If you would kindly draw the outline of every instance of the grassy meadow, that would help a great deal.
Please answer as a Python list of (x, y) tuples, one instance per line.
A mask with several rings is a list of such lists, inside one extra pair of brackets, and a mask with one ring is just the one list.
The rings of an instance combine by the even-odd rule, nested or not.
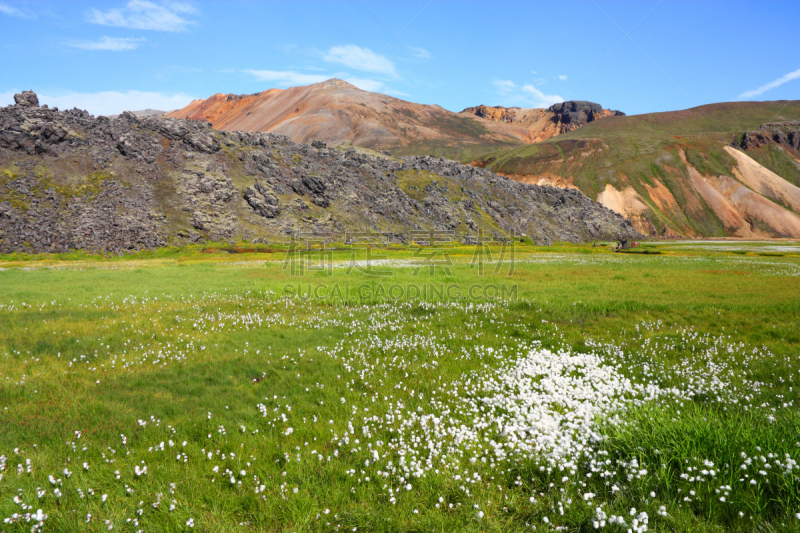
[(789, 243), (714, 242), (648, 243), (630, 253), (611, 253), (606, 245), (515, 246), (513, 254), (496, 246), (476, 256), (474, 248), (371, 250), (340, 250), (312, 256), (312, 267), (278, 249), (164, 249), (127, 257), (13, 255), (0, 260), (0, 531), (489, 531), (800, 531), (800, 357), (800, 245)]
[[(724, 237), (730, 234), (729, 229), (692, 185), (687, 164), (704, 175), (735, 176), (736, 160), (724, 150), (735, 140), (740, 140), (744, 132), (757, 130), (761, 124), (798, 120), (800, 116), (800, 101), (776, 101), (772, 102), (738, 102), (711, 104), (684, 110), (619, 117), (593, 121), (577, 129), (537, 143), (497, 150), (464, 161), (480, 161), (482, 166), (505, 175), (530, 176), (560, 176), (594, 200), (610, 185), (619, 191), (632, 187), (647, 206), (647, 218), (660, 235), (668, 226), (683, 235)], [(768, 145), (747, 151), (748, 156), (793, 184), (800, 185), (800, 171), (795, 156), (780, 147)], [(668, 205), (662, 197), (654, 192), (659, 188), (673, 198)]]

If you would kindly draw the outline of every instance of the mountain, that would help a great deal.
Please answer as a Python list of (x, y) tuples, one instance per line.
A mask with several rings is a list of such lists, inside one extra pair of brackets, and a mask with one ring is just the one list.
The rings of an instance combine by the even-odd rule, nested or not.
[(498, 237), (525, 234), (536, 242), (634, 238), (640, 236), (626, 220), (576, 191), (519, 183), (486, 170), (435, 157), (395, 157), (365, 149), (328, 147), (322, 140), (302, 145), (281, 134), (217, 131), (207, 122), (153, 116), (141, 118), (127, 111), (117, 118), (95, 117), (81, 110), (61, 111), (39, 107), (35, 93), (27, 92), (15, 96), (16, 105), (0, 108), (0, 252), (22, 251), (39, 252), (79, 249), (114, 252), (201, 241), (287, 241), (290, 236), (316, 235), (318, 239), (343, 242), (345, 232), (384, 232), (391, 241), (409, 242), (418, 231), (452, 232), (462, 238), (471, 233)]
[(744, 102), (712, 104), (681, 111), (629, 116), (613, 116), (590, 122), (580, 128), (532, 145), (496, 151), (476, 159), (473, 164), (527, 183), (572, 187), (630, 219), (639, 232), (656, 236), (732, 236), (748, 238), (775, 237), (800, 237), (800, 130), (796, 121), (800, 118), (800, 101)]
[(493, 149), (518, 145), (521, 141), (503, 126), (471, 116), (453, 113), (438, 106), (412, 103), (385, 95), (361, 90), (343, 80), (333, 79), (325, 82), (283, 90), (273, 89), (251, 95), (216, 94), (205, 100), (196, 100), (183, 109), (167, 113), (169, 117), (210, 121), (218, 130), (233, 131), (268, 132), (286, 135), (296, 142), (306, 143), (316, 139), (334, 145), (346, 143), (377, 150), (390, 150), (396, 154), (422, 153), (467, 158)]
[(570, 102), (573, 106), (557, 104), (549, 109), (491, 108), (481, 106), (454, 113), (439, 106), (412, 103), (385, 95), (361, 90), (343, 80), (333, 79), (325, 82), (283, 90), (273, 89), (251, 95), (216, 94), (207, 99), (194, 101), (182, 109), (168, 113), (169, 117), (209, 121), (218, 129), (228, 131), (270, 132), (286, 135), (296, 142), (307, 142), (317, 139), (333, 145), (347, 143), (377, 150), (389, 150), (395, 154), (422, 154), (443, 155), (462, 160), (470, 160), (482, 153), (548, 138), (606, 115), (614, 113), (588, 102)]
[[(134, 111), (129, 111), (138, 117), (158, 116), (164, 115), (168, 112), (157, 110), (151, 109), (147, 108), (149, 109)], [(120, 115), (107, 115), (111, 118), (116, 118)]]
[(546, 109), (513, 107), (509, 108), (498, 106), (493, 107), (482, 105), (464, 109), (460, 114), (469, 114), (510, 126), (524, 143), (535, 143), (576, 129), (592, 121), (611, 116), (625, 116), (624, 112), (604, 109), (599, 104), (585, 101), (568, 101), (556, 104)]

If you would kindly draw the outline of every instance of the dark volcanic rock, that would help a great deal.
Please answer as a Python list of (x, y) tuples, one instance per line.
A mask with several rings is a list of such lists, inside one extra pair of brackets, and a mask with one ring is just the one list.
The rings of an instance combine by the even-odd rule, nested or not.
[(23, 107), (39, 107), (39, 103), (37, 95), (32, 91), (24, 91), (21, 93), (15, 94), (14, 98), (16, 105)]
[(771, 143), (775, 143), (785, 148), (789, 148), (795, 151), (800, 151), (800, 121), (787, 121), (789, 122), (767, 123), (761, 125), (758, 130), (745, 132), (740, 138), (734, 139), (732, 146), (746, 150), (753, 148), (757, 148)]
[[(0, 252), (20, 251), (41, 252), (75, 249), (116, 252), (190, 242), (250, 239), (272, 242), (287, 239), (289, 235), (336, 235), (343, 241), (345, 232), (382, 232), (397, 241), (408, 241), (410, 232), (427, 231), (448, 232), (461, 240), (478, 233), (496, 237), (525, 233), (536, 242), (575, 241), (640, 237), (627, 221), (576, 191), (522, 184), (481, 169), (434, 157), (401, 157), (354, 149), (329, 149), (324, 143), (298, 144), (279, 134), (214, 131), (207, 123), (125, 113), (116, 118), (94, 117), (81, 110), (59, 111), (35, 106), (36, 98), (32, 93), (18, 99), (17, 105), (0, 108)], [(593, 112), (593, 108), (567, 106), (565, 113)]]
[(586, 101), (566, 101), (550, 106), (548, 111), (555, 113), (555, 121), (560, 124), (568, 125), (568, 129), (574, 129), (585, 124), (606, 116), (625, 116), (624, 112), (611, 110), (605, 111), (600, 104)]
[(592, 102), (584, 101), (565, 101), (551, 106), (548, 110), (558, 115), (560, 123), (582, 125), (593, 120), (595, 114), (602, 113), (603, 109), (601, 105)]
[(271, 192), (257, 181), (253, 187), (247, 187), (244, 193), (244, 198), (257, 214), (266, 218), (275, 218), (280, 213), (279, 202), (277, 198)]

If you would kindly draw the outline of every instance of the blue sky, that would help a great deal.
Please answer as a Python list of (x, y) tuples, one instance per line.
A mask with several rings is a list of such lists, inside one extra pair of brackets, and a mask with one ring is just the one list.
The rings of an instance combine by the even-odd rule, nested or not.
[(623, 2), (592, 0), (585, 2), (453, 2), (442, 0), (383, 2), (375, 0), (288, 2), (192, 0), (176, 2), (154, 0), (70, 1), (0, 0), (0, 105), (11, 103), (14, 92), (33, 88), (43, 102), (65, 108), (77, 106), (98, 114), (117, 113), (125, 109), (173, 109), (215, 93), (254, 93), (274, 87), (284, 88), (339, 77), (366, 89), (417, 102), (440, 105), (454, 111), (478, 104), (532, 107), (544, 107), (564, 99), (590, 100), (632, 114), (681, 109), (719, 101), (800, 99), (800, 59), (797, 43), (800, 2), (733, 2), (650, 0)]

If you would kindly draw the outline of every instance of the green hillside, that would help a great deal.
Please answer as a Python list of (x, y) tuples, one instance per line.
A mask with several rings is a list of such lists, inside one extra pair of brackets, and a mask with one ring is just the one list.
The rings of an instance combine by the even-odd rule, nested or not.
[[(746, 131), (755, 130), (763, 123), (791, 121), (800, 118), (800, 101), (778, 101), (774, 102), (746, 102), (713, 104), (681, 111), (614, 117), (589, 123), (579, 129), (536, 144), (492, 152), (481, 157), (474, 164), (516, 177), (558, 176), (568, 180), (594, 200), (609, 184), (618, 191), (631, 186), (648, 207), (642, 214), (658, 235), (668, 227), (684, 235), (722, 236), (730, 234), (730, 230), (691, 183), (688, 168), (682, 157), (703, 176), (734, 176), (735, 160), (723, 148)], [(748, 155), (762, 165), (795, 185), (800, 184), (800, 164), (785, 150), (775, 145), (749, 151)], [(674, 199), (675, 206), (671, 208), (653, 198), (652, 189), (665, 186)], [(751, 224), (758, 230), (759, 221), (754, 220)], [(768, 228), (760, 229), (769, 234)]]

